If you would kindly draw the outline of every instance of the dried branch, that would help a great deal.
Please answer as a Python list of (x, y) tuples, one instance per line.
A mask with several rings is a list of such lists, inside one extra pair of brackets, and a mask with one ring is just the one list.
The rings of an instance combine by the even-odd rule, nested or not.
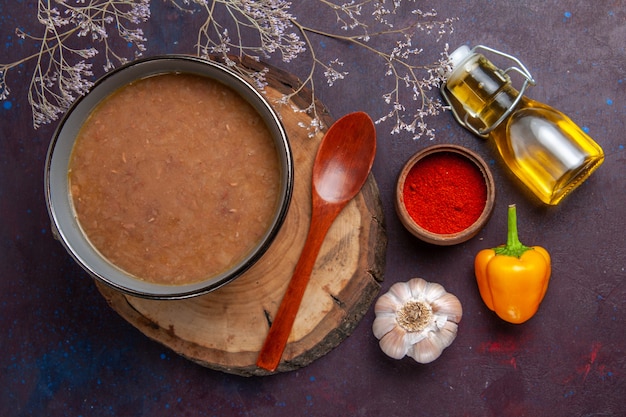
[[(219, 55), (226, 64), (250, 77), (259, 89), (266, 88), (265, 71), (243, 70), (229, 56), (243, 57), (258, 61), (278, 57), (286, 64), (305, 55), (312, 63), (300, 86), (313, 92), (312, 103), (306, 108), (293, 110), (310, 113), (312, 121), (308, 127), (310, 136), (324, 128), (315, 106), (316, 74), (322, 74), (329, 88), (350, 76), (340, 56), (324, 61), (316, 47), (315, 38), (320, 37), (368, 51), (381, 62), (381, 71), (393, 81), (389, 90), (380, 93), (389, 110), (378, 119), (377, 123), (389, 122), (393, 124), (391, 133), (410, 132), (415, 139), (424, 136), (434, 138), (434, 131), (427, 126), (426, 118), (438, 114), (444, 107), (439, 99), (431, 97), (428, 92), (442, 83), (441, 70), (447, 66), (447, 44), (443, 47), (439, 61), (426, 65), (419, 63), (423, 50), (416, 46), (418, 36), (433, 36), (438, 43), (444, 35), (452, 33), (454, 18), (439, 19), (435, 11), (411, 10), (412, 18), (407, 25), (396, 28), (394, 24), (401, 12), (401, 0), (364, 0), (338, 4), (330, 0), (318, 0), (320, 11), (335, 17), (334, 28), (326, 29), (302, 23), (291, 12), (291, 3), (284, 0), (166, 0), (181, 12), (199, 15), (195, 51), (196, 55), (204, 57)], [(128, 60), (111, 46), (109, 35), (113, 34), (134, 46), (135, 58), (143, 53), (145, 40), (140, 25), (150, 18), (150, 0), (76, 0), (72, 6), (68, 0), (56, 0), (54, 7), (51, 0), (38, 0), (38, 20), (45, 30), (42, 36), (34, 36), (18, 29), (18, 36), (41, 43), (39, 52), (11, 64), (0, 65), (0, 98), (5, 100), (9, 93), (5, 78), (9, 70), (26, 61), (36, 59), (36, 65), (29, 91), (29, 102), (32, 108), (35, 127), (55, 120), (81, 95), (91, 87), (92, 59), (99, 51), (105, 55), (105, 72)], [(91, 36), (102, 48), (71, 49), (68, 45), (71, 37)], [(300, 90), (282, 97), (277, 104), (286, 105)], [(391, 51), (380, 50), (379, 44), (392, 45)]]

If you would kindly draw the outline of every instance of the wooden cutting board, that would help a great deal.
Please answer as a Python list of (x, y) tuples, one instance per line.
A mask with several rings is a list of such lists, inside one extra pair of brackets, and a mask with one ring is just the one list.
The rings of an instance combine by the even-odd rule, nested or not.
[[(98, 282), (98, 288), (111, 307), (130, 323), (146, 335), (194, 362), (213, 369), (244, 376), (270, 374), (256, 366), (256, 359), (292, 274), (307, 235), (311, 212), (311, 186), (312, 166), (323, 132), (311, 137), (301, 124), (308, 125), (312, 118), (308, 113), (294, 110), (308, 108), (310, 101), (310, 90), (299, 90), (301, 82), (289, 73), (255, 62), (244, 61), (239, 64), (249, 68), (269, 67), (267, 94), (271, 100), (298, 91), (289, 104), (277, 107), (288, 134), (294, 157), (295, 177), (293, 197), (284, 225), (266, 254), (246, 273), (224, 287), (205, 295), (183, 300), (167, 301), (143, 299), (124, 294)], [(305, 366), (324, 355), (349, 336), (377, 296), (383, 279), (387, 240), (384, 227), (382, 206), (375, 178), (371, 175), (360, 193), (342, 212), (329, 231), (322, 247), (281, 362), (276, 372), (290, 371)], [(316, 102), (317, 112), (328, 127), (333, 121), (321, 103)]]

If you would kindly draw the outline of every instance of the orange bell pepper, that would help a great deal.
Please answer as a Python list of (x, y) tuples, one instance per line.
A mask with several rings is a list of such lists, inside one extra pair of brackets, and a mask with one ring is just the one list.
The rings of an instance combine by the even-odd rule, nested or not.
[(508, 221), (507, 244), (495, 248), (482, 250), (475, 256), (475, 273), (481, 297), (488, 308), (493, 311), (502, 319), (510, 323), (519, 324), (529, 320), (537, 311), (546, 293), (551, 273), (551, 260), (548, 251), (542, 247), (538, 246), (529, 247), (522, 244), (518, 237), (516, 210), (515, 204), (508, 207)]

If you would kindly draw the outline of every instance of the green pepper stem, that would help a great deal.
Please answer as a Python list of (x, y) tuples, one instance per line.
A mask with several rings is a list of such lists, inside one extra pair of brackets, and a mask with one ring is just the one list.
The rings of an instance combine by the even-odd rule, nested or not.
[(516, 208), (515, 203), (508, 206), (507, 237), (507, 241), (506, 245), (493, 248), (494, 252), (498, 255), (510, 256), (520, 258), (524, 252), (532, 248), (523, 245), (520, 241), (518, 235)]

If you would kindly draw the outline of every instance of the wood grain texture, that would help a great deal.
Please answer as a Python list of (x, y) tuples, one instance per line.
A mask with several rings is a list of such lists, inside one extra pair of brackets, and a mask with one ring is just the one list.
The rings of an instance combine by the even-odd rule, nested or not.
[(320, 144), (313, 164), (312, 179), (312, 208), (309, 231), (304, 246), (276, 315), (273, 320), (268, 334), (257, 360), (257, 366), (273, 372), (278, 366), (289, 337), (322, 244), (329, 229), (340, 212), (360, 191), (365, 182), (369, 177), (376, 151), (376, 132), (374, 124), (370, 117), (364, 112), (355, 112), (342, 117), (329, 128)]
[[(179, 354), (206, 367), (238, 375), (265, 375), (271, 373), (256, 366), (257, 357), (300, 255), (308, 230), (311, 214), (311, 186), (312, 166), (323, 131), (310, 139), (307, 130), (298, 126), (302, 123), (308, 125), (311, 117), (304, 112), (295, 111), (289, 106), (279, 106), (278, 110), (288, 134), (294, 156), (295, 176), (294, 194), (286, 220), (276, 239), (265, 255), (246, 273), (231, 283), (209, 294), (185, 300), (161, 301), (138, 298), (123, 294), (98, 282), (98, 288), (113, 309), (144, 334), (170, 348)], [(330, 228), (323, 243), (284, 353), (276, 372), (290, 371), (305, 366), (327, 353), (350, 335), (379, 292), (383, 276), (387, 241), (383, 221), (383, 213), (375, 178), (370, 175), (361, 192), (344, 208)], [(295, 90), (300, 86), (299, 81), (289, 74), (270, 67), (266, 92), (270, 100)], [(299, 108), (307, 107), (310, 100), (310, 92), (303, 90), (290, 103)], [(333, 121), (322, 105), (315, 103), (327, 126)], [(262, 64), (246, 62), (240, 65), (257, 66)]]

